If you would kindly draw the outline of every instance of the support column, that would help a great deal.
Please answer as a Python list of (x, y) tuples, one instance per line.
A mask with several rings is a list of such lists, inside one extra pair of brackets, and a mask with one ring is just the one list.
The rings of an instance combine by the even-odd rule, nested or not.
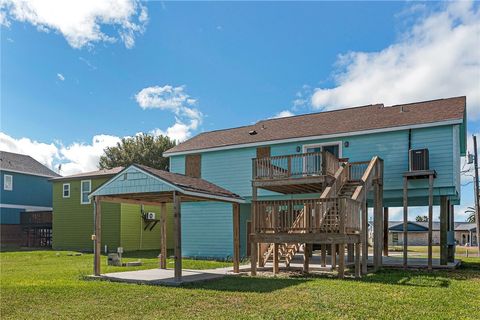
[(338, 260), (338, 277), (340, 278), (344, 278), (345, 266), (345, 244), (341, 243), (340, 245), (339, 243)]
[(252, 194), (251, 215), (252, 215), (251, 220), (251, 235), (250, 233), (251, 240), (250, 238), (251, 247), (250, 254), (251, 254), (250, 258), (251, 264), (251, 276), (255, 276), (256, 275), (257, 267), (257, 250), (258, 246), (256, 242), (254, 241), (253, 236), (256, 232), (256, 223), (257, 219), (256, 214), (257, 188), (253, 186), (252, 187)]
[(389, 253), (389, 209), (388, 207), (384, 207), (383, 216), (383, 255), (387, 257), (388, 257)]
[(334, 270), (336, 269), (337, 262), (336, 255), (336, 244), (331, 244), (331, 269)]
[(174, 239), (175, 243), (174, 250), (174, 276), (176, 282), (182, 282), (182, 263), (181, 240), (181, 196), (175, 191), (173, 192), (174, 212), (174, 226), (175, 224), (174, 233)]
[(327, 253), (326, 246), (328, 245), (324, 244), (321, 244), (321, 265), (322, 267), (326, 267), (326, 257)]
[(273, 272), (274, 274), (278, 274), (279, 272), (279, 245), (278, 243), (274, 243), (273, 261)]
[(101, 204), (100, 199), (97, 195), (94, 199), (95, 221), (95, 234), (94, 241), (95, 239), (94, 254), (94, 272), (95, 276), (100, 276), (101, 272), (101, 216)]
[(428, 270), (431, 271), (433, 270), (433, 256), (432, 252), (433, 238), (433, 188), (433, 179), (434, 177), (431, 173), (429, 176), (429, 196), (428, 201), (429, 205), (428, 210), (428, 264)]
[(161, 231), (160, 237), (161, 241), (160, 248), (160, 266), (158, 266), (162, 269), (166, 269), (167, 267), (167, 214), (166, 203), (161, 203), (160, 206), (160, 233)]
[(383, 231), (384, 226), (383, 225), (383, 219), (381, 192), (380, 188), (381, 188), (380, 184), (377, 182), (374, 187), (374, 245), (373, 243), (374, 249), (374, 255), (373, 259), (374, 265), (374, 270), (377, 271), (382, 265)]
[(310, 252), (310, 247), (306, 242), (304, 245), (304, 258), (303, 271), (305, 272), (309, 272), (309, 268)]
[(448, 249), (448, 254), (447, 261), (450, 262), (454, 262), (455, 258), (455, 250), (454, 223), (454, 206), (449, 200), (449, 217), (447, 241)]
[(403, 268), (406, 269), (408, 268), (408, 181), (407, 177), (404, 177), (403, 188)]
[(368, 208), (366, 200), (367, 189), (364, 190), (365, 198), (363, 201), (362, 208), (362, 233), (361, 237), (362, 245), (362, 274), (367, 274), (368, 270)]
[(352, 263), (354, 262), (354, 254), (355, 248), (354, 250), (355, 244), (351, 243), (348, 243), (347, 246), (347, 262)]
[(233, 213), (233, 247), (234, 245), (233, 252), (233, 272), (235, 273), (239, 273), (240, 261), (240, 206), (237, 202), (232, 205)]
[(447, 238), (448, 216), (448, 206), (449, 208), (448, 200), (446, 196), (441, 196), (440, 199), (440, 265), (447, 265), (448, 259), (448, 251)]
[(361, 243), (357, 243), (353, 246), (355, 246), (355, 278), (361, 278), (361, 265), (360, 263)]

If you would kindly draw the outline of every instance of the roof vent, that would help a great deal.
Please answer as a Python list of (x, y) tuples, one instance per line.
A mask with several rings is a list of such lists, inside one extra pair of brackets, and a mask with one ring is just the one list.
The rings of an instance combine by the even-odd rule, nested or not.
[(256, 135), (257, 133), (258, 132), (254, 130), (250, 130), (252, 131), (249, 131), (249, 135)]
[(400, 113), (406, 112), (404, 110), (404, 108), (402, 105), (400, 108)]

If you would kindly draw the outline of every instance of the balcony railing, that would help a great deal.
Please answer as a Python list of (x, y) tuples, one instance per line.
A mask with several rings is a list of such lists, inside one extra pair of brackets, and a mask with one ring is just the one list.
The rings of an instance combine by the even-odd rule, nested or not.
[(333, 176), (338, 168), (339, 166), (339, 161), (334, 155), (329, 152), (324, 151), (322, 152), (297, 154), (259, 158), (253, 159), (253, 179), (256, 180), (268, 179), (272, 180), (277, 179), (292, 179), (313, 176), (329, 175)]
[(360, 231), (360, 224), (361, 202), (354, 201), (349, 198), (325, 198), (321, 199), (278, 200), (266, 201), (253, 201), (255, 213), (255, 233), (354, 233)]

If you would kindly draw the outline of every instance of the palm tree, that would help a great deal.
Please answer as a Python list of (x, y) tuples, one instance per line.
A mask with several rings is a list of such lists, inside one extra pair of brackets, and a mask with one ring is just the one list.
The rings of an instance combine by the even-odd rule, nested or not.
[(474, 207), (467, 207), (466, 211), (464, 212), (469, 214), (467, 218), (467, 222), (471, 223), (475, 223), (476, 221), (476, 211)]

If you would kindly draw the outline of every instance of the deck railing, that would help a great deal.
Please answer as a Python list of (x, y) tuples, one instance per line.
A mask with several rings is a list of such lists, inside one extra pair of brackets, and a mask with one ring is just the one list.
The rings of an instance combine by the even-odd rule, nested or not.
[[(255, 213), (255, 233), (354, 233), (360, 230), (360, 203), (347, 198), (324, 198), (322, 199), (277, 200), (265, 200), (253, 202)], [(301, 217), (301, 222), (297, 219)]]
[(349, 162), (349, 179), (353, 181), (360, 181), (368, 166), (370, 162), (371, 161), (362, 161), (358, 162)]
[(324, 152), (307, 153), (287, 155), (267, 157), (263, 158), (254, 158), (252, 171), (253, 179), (276, 179), (299, 178), (311, 176), (329, 175), (333, 176), (339, 167), (339, 161), (334, 155), (329, 152), (323, 151)]

